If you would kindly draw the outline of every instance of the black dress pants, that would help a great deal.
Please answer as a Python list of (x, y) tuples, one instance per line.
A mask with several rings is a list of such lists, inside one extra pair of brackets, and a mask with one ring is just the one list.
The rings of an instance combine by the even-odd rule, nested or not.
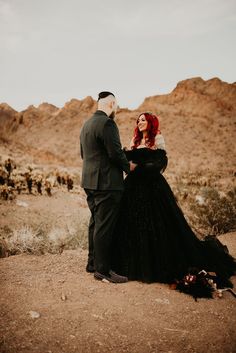
[(104, 191), (85, 189), (87, 196), (87, 201), (91, 214), (89, 225), (88, 237), (89, 245), (88, 263), (94, 266), (95, 270), (103, 274), (108, 274), (111, 269), (111, 250), (112, 238), (119, 213), (119, 209), (122, 195), (122, 191)]

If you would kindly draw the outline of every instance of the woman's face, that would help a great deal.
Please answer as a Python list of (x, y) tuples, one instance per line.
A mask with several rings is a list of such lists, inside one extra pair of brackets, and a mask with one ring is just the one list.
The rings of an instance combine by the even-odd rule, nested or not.
[(146, 131), (147, 131), (148, 123), (146, 119), (144, 114), (142, 114), (138, 119), (137, 124), (139, 131), (143, 132)]

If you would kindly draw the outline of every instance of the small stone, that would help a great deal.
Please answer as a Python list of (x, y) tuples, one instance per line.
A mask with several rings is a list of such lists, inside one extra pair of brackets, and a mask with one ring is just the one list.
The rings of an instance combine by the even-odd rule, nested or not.
[(169, 300), (165, 298), (164, 299), (158, 298), (154, 300), (157, 301), (155, 302), (162, 304), (170, 304)]
[(26, 202), (19, 200), (17, 200), (16, 203), (18, 206), (24, 207), (28, 207), (28, 204)]
[(39, 313), (35, 311), (29, 311), (29, 313), (31, 317), (31, 318), (36, 319), (40, 317), (41, 316), (40, 313)]
[(103, 320), (104, 319), (103, 316), (95, 314), (92, 314), (93, 317), (97, 319)]
[(65, 280), (64, 279), (60, 279), (59, 281), (58, 279), (58, 283), (65, 283)]
[(61, 299), (62, 301), (66, 301), (67, 299), (67, 295), (63, 293), (62, 292)]

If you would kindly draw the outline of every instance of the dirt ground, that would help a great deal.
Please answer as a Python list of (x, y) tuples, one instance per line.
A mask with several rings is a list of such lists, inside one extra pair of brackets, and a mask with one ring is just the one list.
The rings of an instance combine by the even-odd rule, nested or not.
[[(82, 161), (79, 156), (79, 135), (82, 124), (96, 108), (92, 98), (88, 97), (81, 101), (73, 99), (60, 109), (45, 103), (36, 108), (31, 106), (23, 112), (16, 112), (6, 104), (0, 104), (0, 170), (6, 159), (11, 158), (16, 165), (15, 178), (32, 169), (32, 175), (42, 174), (44, 182), (58, 171), (73, 176), (75, 187), (71, 193), (61, 186), (53, 188), (52, 197), (48, 197), (44, 187), (42, 196), (38, 195), (34, 186), (32, 196), (25, 190), (12, 201), (0, 200), (0, 247), (5, 242), (17, 252), (27, 251), (33, 253), (0, 258), (0, 353), (178, 353), (236, 353), (236, 300), (230, 292), (224, 292), (222, 298), (195, 300), (189, 296), (171, 289), (168, 285), (133, 282), (118, 285), (98, 281), (85, 271), (87, 251), (82, 249), (86, 246), (89, 213), (84, 193), (79, 187), (79, 178)], [(217, 79), (204, 81), (198, 77), (181, 82), (171, 94), (147, 98), (138, 110), (121, 109), (117, 114), (116, 120), (121, 136), (122, 146), (128, 146), (132, 137), (138, 115), (145, 110), (160, 115), (161, 130), (165, 138), (169, 161), (165, 175), (171, 187), (179, 188), (179, 195), (185, 195), (187, 205), (194, 187), (210, 186), (224, 193), (232, 191), (235, 181), (235, 153), (234, 147), (236, 100), (235, 84), (228, 84)], [(232, 255), (236, 257), (236, 233), (228, 233), (218, 238), (228, 246)], [(236, 275), (232, 280), (236, 289)]]
[[(57, 353), (122, 352), (149, 353), (153, 352), (164, 353), (194, 352), (201, 353), (236, 353), (236, 301), (230, 292), (225, 292), (222, 298), (208, 299), (199, 299), (197, 303), (189, 296), (171, 289), (168, 285), (160, 284), (145, 284), (137, 282), (129, 282), (125, 284), (111, 284), (98, 281), (85, 271), (87, 250), (65, 250), (61, 254), (48, 254), (39, 256), (23, 254), (0, 259), (0, 353)], [(230, 233), (219, 237), (227, 245), (232, 255), (236, 256), (236, 233)], [(40, 316), (33, 319), (31, 311), (37, 312)], [(236, 287), (236, 277), (233, 281)]]
[(89, 212), (87, 205), (85, 193), (76, 185), (76, 191), (68, 192), (65, 187), (57, 188), (52, 188), (52, 197), (48, 197), (45, 191), (43, 191), (43, 195), (39, 195), (34, 188), (32, 194), (29, 194), (28, 191), (24, 191), (13, 200), (11, 201), (7, 201), (0, 199), (0, 214), (2, 215), (0, 225), (2, 227), (7, 226), (13, 229), (13, 228), (23, 226), (24, 224), (35, 225), (41, 224), (43, 222), (54, 224), (54, 226), (57, 224), (62, 227), (65, 223), (75, 219), (78, 221), (78, 216), (84, 212), (90, 213)]

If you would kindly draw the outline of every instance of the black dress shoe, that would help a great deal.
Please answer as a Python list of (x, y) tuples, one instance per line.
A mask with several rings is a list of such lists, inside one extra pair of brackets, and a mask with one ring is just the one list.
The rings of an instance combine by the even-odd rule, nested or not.
[(94, 274), (94, 278), (98, 280), (102, 280), (104, 279), (110, 282), (115, 283), (124, 283), (128, 282), (128, 278), (127, 277), (116, 274), (114, 271), (110, 271), (108, 275), (103, 274), (96, 271)]
[(86, 272), (90, 273), (94, 273), (95, 271), (94, 266), (90, 264), (87, 264), (86, 268)]

